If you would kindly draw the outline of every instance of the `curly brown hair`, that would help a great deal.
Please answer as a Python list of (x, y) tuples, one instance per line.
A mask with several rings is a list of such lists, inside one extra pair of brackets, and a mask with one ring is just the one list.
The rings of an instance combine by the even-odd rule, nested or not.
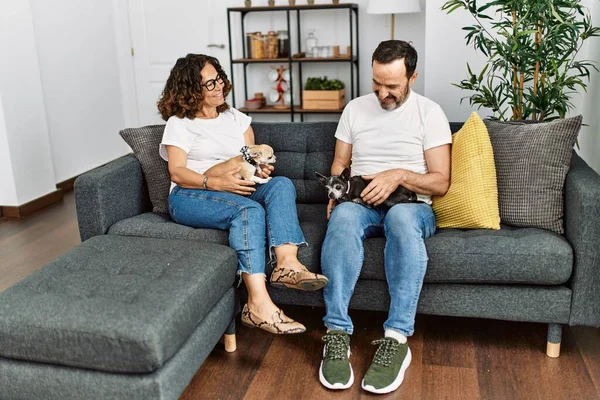
[[(186, 117), (190, 119), (194, 119), (197, 113), (201, 108), (204, 98), (202, 94), (201, 70), (210, 63), (224, 80), (223, 95), (225, 99), (231, 91), (232, 87), (231, 83), (217, 59), (208, 55), (198, 54), (188, 54), (186, 57), (178, 59), (171, 71), (166, 83), (165, 87), (157, 103), (158, 109), (160, 114), (165, 121), (174, 115), (180, 118)], [(229, 109), (229, 104), (225, 103), (217, 107), (217, 111), (220, 113)]]

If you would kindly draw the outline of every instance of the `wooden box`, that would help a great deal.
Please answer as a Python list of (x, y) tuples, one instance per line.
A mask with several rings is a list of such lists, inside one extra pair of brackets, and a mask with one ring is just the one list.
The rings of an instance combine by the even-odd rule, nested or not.
[(302, 102), (303, 100), (302, 109), (318, 109), (337, 110), (342, 109), (345, 105), (345, 89), (335, 91), (331, 90), (304, 90), (302, 94)]

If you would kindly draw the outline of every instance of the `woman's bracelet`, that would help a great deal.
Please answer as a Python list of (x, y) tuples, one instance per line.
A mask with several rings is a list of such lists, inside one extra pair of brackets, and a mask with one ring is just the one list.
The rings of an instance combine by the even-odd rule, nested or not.
[(209, 177), (207, 176), (205, 176), (203, 180), (203, 181), (202, 185), (204, 190), (208, 190), (207, 183)]

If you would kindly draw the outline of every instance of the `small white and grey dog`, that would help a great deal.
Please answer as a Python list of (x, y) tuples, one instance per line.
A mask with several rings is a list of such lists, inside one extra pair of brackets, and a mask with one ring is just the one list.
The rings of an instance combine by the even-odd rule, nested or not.
[[(340, 175), (334, 175), (327, 177), (316, 172), (315, 173), (320, 183), (326, 188), (329, 198), (336, 200), (336, 204), (349, 201), (359, 204), (369, 208), (373, 208), (373, 206), (364, 202), (360, 195), (369, 183), (360, 176), (350, 176), (350, 170), (346, 167)], [(418, 202), (416, 193), (401, 186), (398, 187), (380, 206), (391, 208), (394, 204)]]
[(242, 168), (234, 176), (239, 179), (249, 180), (261, 184), (267, 183), (272, 177), (262, 178), (255, 174), (260, 171), (260, 165), (274, 164), (276, 160), (273, 149), (269, 146), (263, 144), (261, 145), (244, 146), (239, 150), (243, 155), (234, 157), (226, 161), (227, 168), (234, 168), (239, 166)]

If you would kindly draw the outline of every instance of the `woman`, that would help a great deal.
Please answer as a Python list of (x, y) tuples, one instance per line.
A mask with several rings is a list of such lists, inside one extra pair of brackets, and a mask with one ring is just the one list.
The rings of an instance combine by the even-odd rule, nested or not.
[[(209, 56), (190, 54), (177, 61), (171, 72), (158, 104), (159, 112), (167, 122), (159, 152), (167, 162), (172, 182), (169, 200), (169, 212), (174, 221), (191, 227), (229, 230), (229, 245), (238, 252), (238, 271), (248, 290), (248, 301), (242, 312), (242, 323), (278, 334), (300, 333), (306, 330), (304, 326), (286, 316), (272, 301), (266, 289), (265, 274), (265, 250), (267, 235), (271, 260), (276, 260), (276, 265), (270, 281), (280, 286), (304, 290), (318, 290), (328, 282), (325, 276), (309, 272), (297, 259), (298, 246), (307, 245), (299, 225), (295, 202), (295, 190), (290, 180), (283, 177), (274, 177), (267, 184), (257, 185), (251, 181), (238, 179), (233, 175), (240, 169), (230, 169), (223, 164), (226, 160), (240, 155), (241, 147), (254, 145), (254, 133), (250, 126), (251, 118), (230, 107), (224, 100), (231, 91), (231, 85), (217, 59)], [(264, 165), (259, 175), (264, 178), (269, 176), (274, 168), (270, 165)]]

